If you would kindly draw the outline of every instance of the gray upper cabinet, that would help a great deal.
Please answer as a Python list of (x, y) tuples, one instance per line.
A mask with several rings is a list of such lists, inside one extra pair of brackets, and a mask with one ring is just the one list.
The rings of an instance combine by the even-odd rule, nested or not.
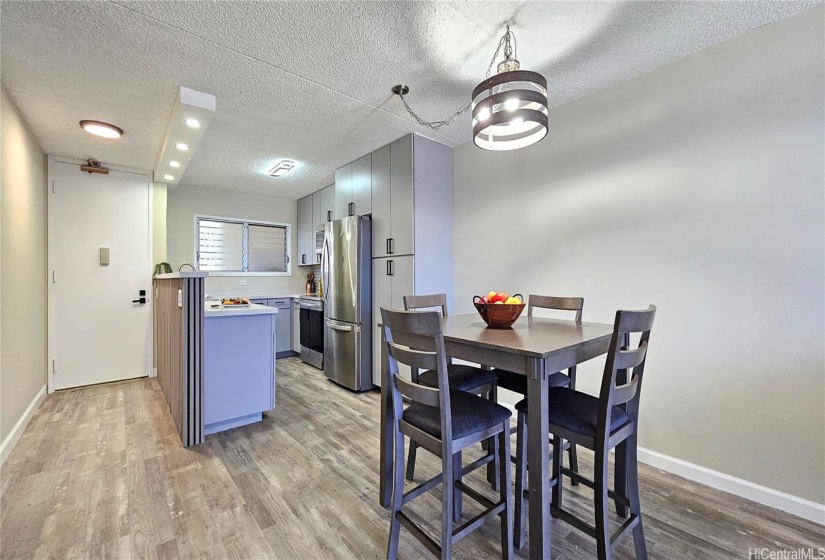
[(352, 163), (352, 205), (350, 209), (349, 215), (369, 215), (372, 211), (371, 205), (372, 189), (372, 154), (368, 154)]
[(408, 135), (397, 140), (391, 144), (391, 203), (390, 222), (391, 226), (389, 247), (391, 255), (409, 255), (414, 253), (414, 218), (413, 135)]
[(372, 164), (372, 209), (373, 231), (373, 257), (378, 257), (414, 254), (414, 235), (413, 136), (407, 135), (380, 149), (373, 153)]
[(350, 203), (352, 202), (352, 162), (336, 170), (335, 175), (335, 200), (333, 212), (333, 219), (340, 219), (349, 216)]
[(296, 261), (298, 265), (310, 265), (314, 263), (315, 258), (314, 239), (313, 208), (312, 204), (313, 200), (313, 195), (308, 195), (298, 200), (297, 207), (297, 250), (298, 252)]
[(313, 220), (313, 225), (316, 227), (323, 224), (326, 220), (326, 213), (322, 210), (321, 196), (322, 190), (312, 193)]
[(391, 146), (387, 145), (372, 153), (372, 219), (373, 257), (383, 257), (388, 255), (388, 244), (387, 240), (391, 237), (390, 216), (391, 211), (390, 207), (391, 201), (390, 185), (391, 181)]
[(320, 221), (316, 222), (316, 225), (321, 225), (333, 219), (333, 215), (335, 203), (335, 184), (326, 187), (320, 191), (320, 202), (321, 206)]

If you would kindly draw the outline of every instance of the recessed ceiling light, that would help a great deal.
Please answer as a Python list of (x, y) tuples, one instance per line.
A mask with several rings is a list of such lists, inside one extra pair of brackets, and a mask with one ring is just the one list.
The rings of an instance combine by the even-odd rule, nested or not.
[(175, 146), (178, 150), (185, 151), (189, 150), (188, 149), (188, 146), (184, 143), (176, 143)]
[(199, 121), (193, 118), (190, 118), (185, 120), (185, 124), (188, 126), (192, 128), (198, 128), (201, 126), (200, 125)]
[(169, 174), (165, 174), (163, 177), (165, 180), (170, 181), (174, 180), (174, 178), (173, 176)]
[(180, 163), (177, 161), (169, 161), (169, 163), (170, 167), (177, 168), (181, 167), (180, 166)]
[(268, 172), (270, 176), (275, 177), (280, 177), (286, 174), (292, 170), (295, 166), (295, 162), (291, 160), (285, 159), (277, 164)]
[(120, 138), (123, 134), (123, 130), (111, 124), (100, 121), (88, 120), (81, 120), (79, 124), (85, 131), (98, 136), (111, 139), (115, 139)]

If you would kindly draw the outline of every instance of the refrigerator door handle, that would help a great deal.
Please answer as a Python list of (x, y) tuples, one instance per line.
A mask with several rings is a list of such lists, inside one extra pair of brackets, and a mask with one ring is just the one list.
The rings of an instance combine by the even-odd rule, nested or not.
[(326, 325), (333, 330), (345, 332), (357, 331), (357, 325), (347, 324), (340, 324), (328, 319), (326, 321)]
[(325, 231), (324, 241), (322, 247), (321, 264), (323, 299), (326, 304), (327, 301), (327, 297), (330, 291), (328, 279), (329, 267), (329, 254), (328, 239)]

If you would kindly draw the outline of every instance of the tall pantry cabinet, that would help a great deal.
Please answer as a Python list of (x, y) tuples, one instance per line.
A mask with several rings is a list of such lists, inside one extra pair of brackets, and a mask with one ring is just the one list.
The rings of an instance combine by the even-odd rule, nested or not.
[(446, 293), (449, 309), (453, 306), (453, 161), (452, 148), (420, 136), (410, 134), (372, 153), (371, 170), (371, 204), (373, 235), (373, 383), (381, 385), (381, 334), (377, 324), (381, 321), (380, 308), (404, 309), (403, 296), (408, 295)]

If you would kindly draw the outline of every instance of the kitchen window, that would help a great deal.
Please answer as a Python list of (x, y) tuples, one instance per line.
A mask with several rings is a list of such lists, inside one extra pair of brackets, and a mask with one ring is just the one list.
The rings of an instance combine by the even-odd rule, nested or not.
[(196, 260), (198, 270), (208, 272), (213, 275), (291, 276), (290, 249), (291, 225), (285, 224), (242, 220), (205, 216), (195, 216), (195, 241), (197, 249)]

